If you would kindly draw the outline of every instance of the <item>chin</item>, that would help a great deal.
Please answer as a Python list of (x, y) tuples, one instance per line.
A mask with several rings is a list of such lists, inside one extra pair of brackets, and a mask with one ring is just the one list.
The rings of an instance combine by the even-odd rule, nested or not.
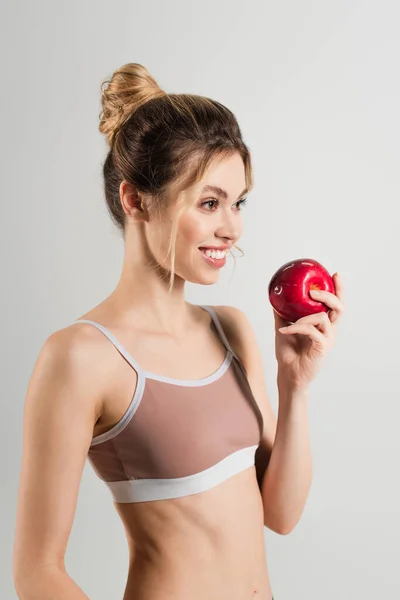
[(196, 269), (193, 267), (188, 269), (186, 273), (182, 270), (181, 272), (175, 272), (175, 276), (180, 278), (188, 282), (196, 284), (205, 285), (212, 285), (218, 281), (219, 277), (219, 271), (210, 269), (210, 272), (204, 272), (204, 270)]
[[(203, 276), (198, 275), (200, 274), (188, 276), (181, 278), (183, 279), (187, 282), (188, 282), (201, 285), (211, 285), (215, 284), (218, 280), (218, 273), (217, 273), (207, 276), (209, 277)], [(180, 274), (179, 277), (181, 277)]]
[(178, 266), (182, 266), (179, 270), (175, 270), (175, 276), (180, 278), (188, 282), (203, 285), (212, 285), (218, 281), (221, 269), (215, 269), (210, 267), (205, 263), (203, 258), (200, 257), (200, 264), (195, 260), (192, 262), (188, 261)]

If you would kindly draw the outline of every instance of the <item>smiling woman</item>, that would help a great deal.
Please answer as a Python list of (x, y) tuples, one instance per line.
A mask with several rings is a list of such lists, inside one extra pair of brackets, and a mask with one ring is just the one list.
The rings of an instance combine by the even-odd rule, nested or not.
[[(103, 89), (103, 110), (99, 129), (107, 136), (111, 149), (104, 165), (105, 190), (107, 203), (111, 216), (125, 237), (126, 229), (129, 219), (119, 199), (121, 183), (124, 192), (132, 201), (142, 199), (148, 212), (154, 216), (159, 216), (162, 222), (167, 210), (171, 219), (171, 226), (167, 233), (164, 226), (157, 230), (151, 228), (157, 240), (150, 239), (153, 253), (157, 252), (157, 264), (161, 262), (169, 274), (170, 292), (177, 272), (175, 265), (178, 223), (182, 214), (189, 209), (197, 195), (211, 192), (226, 200), (234, 198), (238, 208), (242, 202), (242, 196), (253, 188), (253, 180), (250, 154), (242, 138), (240, 129), (234, 114), (219, 102), (202, 96), (185, 94), (168, 94), (161, 90), (145, 68), (134, 63), (123, 67), (112, 76), (107, 89)], [(205, 175), (210, 169), (229, 159), (234, 159), (230, 170), (234, 175), (234, 181), (226, 185), (218, 185), (218, 171), (212, 183), (205, 181)], [(218, 210), (204, 207), (204, 212)], [(223, 184), (227, 174), (221, 173)], [(168, 233), (168, 245), (164, 234)], [(162, 232), (164, 240), (159, 239)]]
[[(64, 554), (72, 524), (85, 459), (107, 487), (124, 525), (131, 556), (124, 600), (201, 600), (215, 598), (271, 600), (272, 595), (266, 562), (263, 526), (267, 523), (262, 483), (275, 438), (276, 420), (265, 391), (260, 354), (248, 319), (235, 307), (188, 304), (184, 297), (186, 282), (208, 285), (216, 283), (219, 270), (243, 233), (242, 210), (253, 184), (250, 154), (233, 113), (217, 101), (197, 95), (164, 93), (144, 66), (130, 62), (116, 71), (103, 89), (100, 128), (110, 146), (103, 168), (105, 197), (109, 213), (123, 235), (125, 250), (120, 281), (111, 294), (67, 327), (52, 334), (42, 348), (28, 391), (15, 554), (15, 573), (20, 598), (87, 598), (65, 573)], [(278, 513), (268, 510), (268, 527), (281, 534), (286, 526)]]

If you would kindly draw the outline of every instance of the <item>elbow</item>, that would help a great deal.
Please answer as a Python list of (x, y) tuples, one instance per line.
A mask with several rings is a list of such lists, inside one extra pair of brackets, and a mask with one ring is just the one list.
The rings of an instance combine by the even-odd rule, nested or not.
[(32, 576), (32, 571), (28, 572), (26, 565), (20, 559), (17, 564), (14, 556), (13, 562), (13, 566), (12, 570), (14, 587), (18, 597), (20, 600), (24, 600), (28, 597), (26, 589), (29, 589), (29, 584), (31, 580)]
[(14, 587), (17, 594), (18, 600), (27, 600), (31, 598), (33, 592), (32, 577), (27, 577), (25, 573), (18, 571), (14, 571), (13, 576)]
[(293, 531), (294, 527), (272, 527), (268, 525), (264, 525), (267, 527), (275, 533), (279, 535), (287, 535)]
[(26, 584), (24, 582), (24, 577), (22, 568), (17, 566), (13, 562), (13, 569), (12, 571), (14, 587), (17, 594), (17, 596), (20, 600), (24, 598), (23, 593), (24, 595), (24, 589), (26, 588)]
[(13, 577), (14, 587), (19, 600), (36, 600), (39, 598), (43, 598), (43, 593), (48, 586), (47, 578), (55, 572), (62, 572), (57, 566), (50, 564), (51, 565), (41, 566), (28, 570), (22, 566), (13, 568)]
[(282, 523), (277, 521), (268, 522), (265, 520), (263, 525), (275, 533), (279, 535), (287, 535), (291, 533), (295, 528), (297, 524), (297, 522), (293, 523), (286, 522)]
[(291, 533), (294, 529), (296, 525), (289, 525), (291, 526), (287, 526), (279, 528), (276, 532), (277, 533), (280, 535), (287, 535)]
[(26, 593), (27, 586), (25, 581), (23, 577), (18, 575), (14, 573), (13, 580), (16, 593), (19, 600), (26, 600), (28, 597)]
[(301, 518), (302, 514), (302, 510), (300, 511), (289, 510), (281, 511), (273, 510), (273, 506), (266, 507), (264, 503), (264, 525), (275, 533), (282, 535), (288, 535), (294, 530)]

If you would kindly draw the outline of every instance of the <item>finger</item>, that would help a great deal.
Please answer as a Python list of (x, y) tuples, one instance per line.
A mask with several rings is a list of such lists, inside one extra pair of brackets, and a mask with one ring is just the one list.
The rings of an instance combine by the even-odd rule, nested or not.
[(325, 345), (326, 339), (325, 337), (317, 328), (312, 325), (306, 324), (297, 324), (298, 323), (279, 329), (279, 330), (283, 335), (294, 334), (306, 335), (315, 342), (322, 347)]
[(330, 333), (332, 328), (332, 324), (328, 315), (326, 312), (313, 313), (315, 314), (308, 315), (297, 320), (295, 324), (308, 324), (316, 326), (320, 332), (321, 331), (327, 337)]
[(341, 318), (344, 311), (345, 310), (343, 300), (343, 286), (339, 274), (335, 273), (333, 277), (335, 289), (335, 294), (322, 290), (320, 290), (320, 294), (316, 293), (315, 294), (316, 290), (310, 291), (310, 295), (316, 300), (323, 302), (330, 308), (328, 315), (330, 322), (336, 326), (339, 319)]
[(339, 318), (342, 314), (343, 313), (340, 313), (336, 310), (329, 310), (327, 314), (331, 323), (331, 324), (336, 325)]
[(336, 295), (342, 303), (342, 305), (344, 301), (343, 284), (341, 277), (339, 273), (335, 273), (333, 277), (334, 281), (335, 289), (335, 293)]
[(295, 324), (279, 329), (282, 335), (297, 335), (295, 334), (303, 335), (309, 337), (312, 341), (316, 347), (322, 350), (326, 347), (326, 337), (319, 331), (314, 326), (306, 324), (298, 325)]
[(344, 307), (343, 303), (339, 297), (332, 293), (327, 291), (321, 290), (310, 290), (310, 294), (312, 298), (318, 301), (325, 303), (330, 309), (335, 310), (340, 314), (344, 311)]

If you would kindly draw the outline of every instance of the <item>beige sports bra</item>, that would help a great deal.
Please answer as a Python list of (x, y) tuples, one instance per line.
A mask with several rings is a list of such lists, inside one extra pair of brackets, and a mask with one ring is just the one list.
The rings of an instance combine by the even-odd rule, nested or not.
[(108, 431), (93, 437), (88, 453), (88, 459), (98, 477), (103, 480), (109, 489), (115, 502), (127, 503), (176, 498), (202, 492), (212, 488), (253, 465), (263, 430), (263, 418), (249, 385), (244, 367), (230, 346), (214, 308), (207, 306), (200, 306), (212, 316), (212, 324), (215, 328), (226, 349), (225, 359), (218, 369), (207, 377), (196, 380), (179, 380), (144, 371), (110, 331), (100, 324), (86, 319), (78, 320), (74, 323), (89, 323), (96, 327), (105, 335), (137, 373), (137, 383), (130, 405), (119, 422)]

